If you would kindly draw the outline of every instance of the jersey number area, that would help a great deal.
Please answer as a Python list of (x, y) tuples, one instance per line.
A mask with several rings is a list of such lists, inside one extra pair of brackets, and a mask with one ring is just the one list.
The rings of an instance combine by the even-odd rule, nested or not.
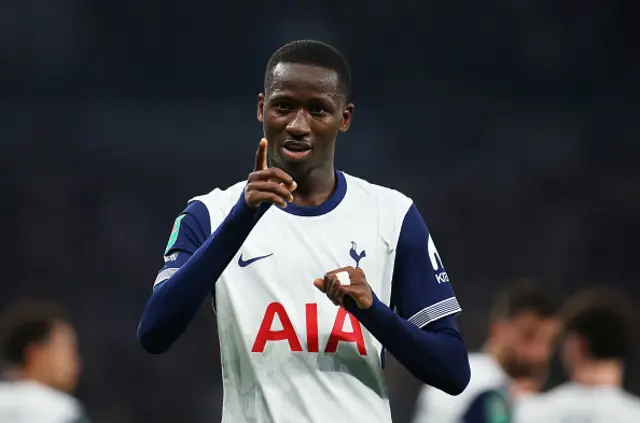
[[(257, 353), (263, 353), (268, 341), (287, 341), (292, 352), (302, 352), (303, 348), (299, 338), (295, 331), (288, 314), (282, 304), (278, 302), (272, 302), (267, 307), (251, 351)], [(366, 349), (360, 322), (343, 308), (339, 306), (328, 341), (323, 351), (327, 353), (335, 353), (340, 342), (355, 343), (360, 354), (366, 356)], [(305, 305), (306, 327), (306, 338), (307, 352), (319, 352), (318, 319), (318, 307), (316, 303), (309, 303)], [(277, 315), (283, 329), (273, 330), (272, 328)], [(350, 319), (352, 331), (344, 331), (346, 318)]]

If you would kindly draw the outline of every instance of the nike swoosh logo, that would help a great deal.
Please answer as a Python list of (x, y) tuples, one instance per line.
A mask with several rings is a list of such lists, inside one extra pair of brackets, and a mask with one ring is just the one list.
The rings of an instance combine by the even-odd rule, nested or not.
[(242, 253), (238, 260), (238, 265), (241, 267), (245, 267), (259, 260), (269, 257), (273, 255), (273, 253), (267, 255), (255, 257), (247, 260), (243, 260)]

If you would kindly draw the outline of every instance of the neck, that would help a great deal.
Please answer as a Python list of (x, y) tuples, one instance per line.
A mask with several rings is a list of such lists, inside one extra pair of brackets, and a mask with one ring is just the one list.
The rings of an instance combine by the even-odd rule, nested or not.
[(620, 360), (587, 360), (580, 363), (573, 363), (571, 374), (571, 381), (578, 383), (593, 386), (599, 386), (622, 387), (623, 380), (624, 366)]
[(5, 379), (12, 381), (30, 381), (39, 383), (43, 385), (49, 386), (47, 378), (37, 369), (26, 367), (13, 367), (8, 369), (3, 375)]
[(314, 207), (328, 200), (335, 190), (336, 184), (335, 171), (332, 162), (327, 165), (317, 168), (307, 173), (299, 174), (292, 172), (291, 175), (297, 183), (297, 187), (293, 194), (294, 198), (293, 203), (300, 206), (307, 206)]

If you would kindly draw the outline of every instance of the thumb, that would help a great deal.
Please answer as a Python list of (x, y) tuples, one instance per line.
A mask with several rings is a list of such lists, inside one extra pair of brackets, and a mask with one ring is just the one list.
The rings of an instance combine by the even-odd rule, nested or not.
[(314, 286), (319, 290), (324, 293), (326, 293), (324, 280), (320, 278), (316, 278), (313, 282)]

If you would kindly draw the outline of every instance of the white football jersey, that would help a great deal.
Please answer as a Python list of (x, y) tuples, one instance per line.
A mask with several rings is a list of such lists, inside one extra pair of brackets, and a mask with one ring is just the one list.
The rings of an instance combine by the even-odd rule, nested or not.
[(451, 396), (441, 391), (428, 386), (423, 386), (417, 400), (413, 422), (418, 423), (430, 422), (437, 423), (461, 423), (465, 414), (474, 400), (483, 393), (489, 391), (498, 391), (507, 392), (510, 379), (494, 358), (490, 355), (485, 353), (474, 353), (469, 355), (469, 360), (471, 372), (471, 378), (469, 384), (463, 393), (457, 396)]
[[(432, 272), (424, 286), (392, 287), (398, 243), (405, 218), (413, 202), (402, 193), (338, 172), (336, 191), (328, 201), (316, 207), (301, 207), (291, 204), (285, 209), (272, 206), (263, 215), (215, 284), (214, 307), (218, 322), (224, 393), (222, 422), (227, 423), (303, 423), (346, 422), (389, 423), (391, 419), (387, 390), (382, 367), (383, 347), (350, 313), (335, 305), (312, 285), (313, 280), (334, 269), (350, 266), (363, 268), (370, 285), (380, 301), (402, 311), (398, 313), (421, 328), (432, 321), (461, 311), (430, 235), (425, 238), (423, 251), (416, 252)], [(192, 240), (203, 242), (223, 221), (242, 196), (246, 182), (240, 182), (225, 190), (217, 189), (206, 195), (194, 198), (187, 209), (177, 220), (165, 254), (165, 266), (157, 276), (156, 285), (169, 278), (193, 251)], [(180, 225), (189, 219), (191, 223), (186, 229)], [(198, 228), (204, 228), (204, 235), (198, 235)]]
[(81, 423), (83, 414), (81, 407), (77, 400), (66, 394), (39, 383), (31, 381), (16, 381), (14, 382), (0, 382), (0, 422), (5, 423)]
[(527, 397), (518, 403), (515, 412), (515, 423), (640, 423), (640, 399), (616, 387), (602, 386), (590, 386), (574, 383), (566, 383), (555, 388), (546, 393)]

